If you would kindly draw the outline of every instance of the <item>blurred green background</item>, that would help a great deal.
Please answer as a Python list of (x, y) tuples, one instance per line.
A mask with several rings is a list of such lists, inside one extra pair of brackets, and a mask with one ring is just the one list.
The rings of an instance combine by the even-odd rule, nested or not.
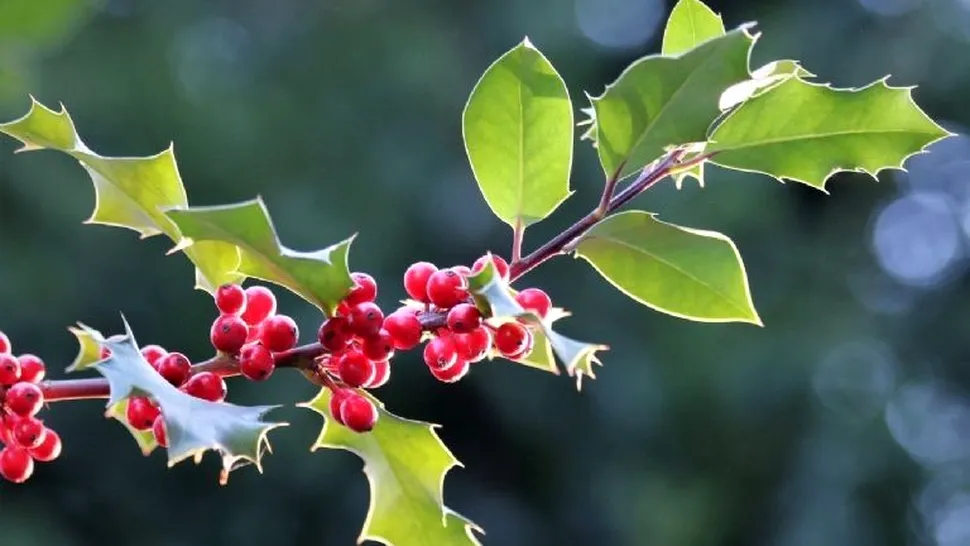
[[(433, 381), (416, 354), (399, 355), (392, 382), (380, 392), (392, 412), (443, 423), (442, 437), (465, 464), (446, 479), (447, 503), (485, 527), (489, 545), (800, 546), (970, 545), (970, 370), (967, 343), (970, 141), (960, 135), (909, 163), (909, 173), (883, 172), (878, 183), (859, 175), (838, 175), (828, 196), (806, 187), (712, 169), (705, 189), (664, 183), (636, 203), (678, 223), (725, 232), (742, 250), (765, 328), (690, 323), (659, 314), (625, 299), (582, 262), (558, 258), (531, 274), (518, 286), (540, 285), (574, 313), (564, 331), (612, 345), (598, 378), (577, 395), (571, 380), (500, 362), (482, 365), (457, 386)], [(575, 98), (598, 93), (633, 59), (657, 51), (670, 0), (410, 0), (213, 0), (0, 0), (0, 120), (24, 114), (30, 92), (47, 105), (67, 104), (84, 139), (95, 150), (108, 155), (149, 155), (172, 142), (193, 204), (216, 204), (263, 195), (288, 246), (313, 250), (359, 231), (351, 266), (377, 276), (386, 308), (402, 296), (401, 273), (414, 260), (467, 264), (488, 249), (507, 254), (510, 231), (491, 216), (472, 179), (461, 142), (460, 117), (466, 96), (487, 64), (527, 35), (558, 66)], [(235, 473), (227, 488), (217, 486), (217, 458), (168, 470), (160, 453), (144, 460), (122, 426), (102, 420), (100, 401), (57, 405), (43, 414), (66, 440), (60, 461), (40, 467), (27, 486), (0, 485), (0, 543), (21, 546), (126, 545), (153, 546), (352, 545), (366, 512), (367, 490), (358, 459), (344, 452), (307, 452), (321, 424), (318, 416), (291, 407), (276, 414), (294, 426), (278, 431), (262, 477), (251, 468)], [(191, 289), (192, 267), (182, 256), (163, 256), (169, 242), (102, 226), (80, 227), (94, 205), (91, 184), (76, 162), (52, 152), (12, 155), (16, 143), (3, 138), (0, 142), (0, 323), (19, 352), (37, 352), (59, 370), (76, 350), (65, 327), (77, 319), (114, 333), (124, 311), (142, 343), (156, 342), (204, 359), (213, 309), (209, 296)], [(915, 96), (931, 115), (959, 134), (970, 121), (970, 3), (966, 0), (739, 0), (711, 2), (731, 26), (755, 19), (764, 33), (753, 61), (798, 58), (823, 81), (857, 86), (891, 73), (896, 85), (919, 85)], [(584, 213), (597, 198), (602, 178), (593, 150), (579, 142), (573, 180), (577, 195), (526, 236), (531, 249)], [(280, 373), (267, 385), (232, 381), (229, 398), (240, 403), (290, 403), (309, 399), (314, 389), (293, 374)], [(282, 296), (282, 309), (298, 318), (309, 342), (320, 317), (294, 297)]]

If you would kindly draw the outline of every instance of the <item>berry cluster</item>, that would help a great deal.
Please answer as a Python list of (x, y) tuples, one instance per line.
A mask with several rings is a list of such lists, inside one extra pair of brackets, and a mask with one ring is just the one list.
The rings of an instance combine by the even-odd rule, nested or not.
[(0, 476), (11, 482), (22, 483), (31, 477), (34, 471), (34, 461), (45, 462), (53, 461), (61, 454), (62, 445), (59, 435), (35, 417), (44, 404), (44, 396), (39, 384), (44, 378), (46, 371), (45, 363), (38, 357), (31, 354), (12, 356), (10, 340), (0, 331), (0, 444), (5, 445), (0, 452)]

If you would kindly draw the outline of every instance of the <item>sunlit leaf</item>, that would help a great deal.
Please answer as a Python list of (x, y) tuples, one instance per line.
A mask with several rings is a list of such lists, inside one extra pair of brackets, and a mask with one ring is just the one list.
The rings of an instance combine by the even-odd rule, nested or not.
[(662, 44), (662, 55), (676, 55), (687, 51), (708, 40), (725, 34), (725, 28), (721, 17), (700, 0), (679, 0), (672, 10), (665, 28)]

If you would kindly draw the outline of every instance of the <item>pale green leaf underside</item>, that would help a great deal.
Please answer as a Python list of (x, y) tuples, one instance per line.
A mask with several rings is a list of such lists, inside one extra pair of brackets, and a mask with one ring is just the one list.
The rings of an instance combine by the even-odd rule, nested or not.
[(749, 78), (748, 58), (755, 39), (744, 27), (707, 41), (679, 56), (648, 56), (632, 64), (600, 96), (591, 99), (594, 112), (593, 125), (586, 135), (594, 138), (600, 161), (608, 177), (619, 169), (622, 177), (637, 173), (662, 154), (670, 146), (705, 141), (709, 127), (721, 112), (718, 106), (720, 96), (727, 88)]
[(242, 274), (275, 283), (288, 289), (330, 315), (353, 285), (347, 262), (351, 238), (315, 252), (298, 252), (285, 247), (281, 244), (263, 201), (258, 198), (231, 205), (170, 210), (167, 214), (182, 232), (183, 236), (195, 245), (210, 242), (228, 243), (239, 249), (241, 259), (238, 268)]
[(502, 56), (487, 69), (472, 91), (463, 113), (462, 125), (466, 151), (480, 189), (489, 206), (500, 219), (512, 226), (528, 226), (548, 216), (570, 195), (569, 180), (573, 149), (573, 112), (565, 83), (548, 60), (527, 39)]
[(907, 157), (920, 152), (928, 145), (949, 135), (926, 115), (912, 100), (911, 89), (890, 87), (882, 80), (860, 89), (835, 89), (825, 85), (807, 82), (799, 78), (789, 78), (771, 89), (746, 101), (714, 130), (708, 150), (718, 153), (712, 161), (724, 167), (764, 173), (780, 179), (791, 179), (823, 190), (827, 179), (837, 171), (850, 170), (864, 172), (873, 175), (886, 168), (900, 168)]
[(739, 253), (731, 240), (718, 233), (691, 229), (659, 221), (652, 214), (641, 211), (627, 211), (607, 218), (592, 228), (582, 239), (576, 249), (577, 254), (586, 260), (608, 281), (633, 299), (659, 311), (686, 319), (708, 322), (744, 322), (762, 325), (753, 305), (744, 266)]
[[(32, 99), (31, 109), (22, 118), (0, 125), (0, 131), (22, 142), (23, 146), (20, 151), (47, 149), (63, 152), (79, 161), (90, 177), (95, 187), (96, 201), (94, 211), (86, 222), (132, 229), (145, 238), (163, 233), (178, 244), (182, 236), (175, 225), (164, 216), (163, 209), (187, 206), (187, 198), (176, 164), (172, 147), (156, 155), (145, 157), (107, 157), (96, 154), (85, 145), (76, 131), (73, 122), (65, 109), (57, 113)], [(208, 290), (225, 282), (241, 282), (242, 277), (234, 271), (239, 259), (235, 247), (223, 244), (212, 244), (185, 251), (197, 268), (197, 287)]]
[(725, 34), (725, 27), (720, 16), (699, 0), (679, 0), (671, 12), (665, 28), (662, 44), (662, 55), (676, 55), (687, 51), (708, 40)]
[(375, 400), (379, 413), (378, 423), (370, 433), (359, 434), (336, 423), (329, 414), (330, 391), (324, 388), (304, 406), (322, 415), (324, 419), (323, 430), (311, 450), (323, 448), (348, 450), (364, 461), (364, 470), (369, 482), (371, 495), (369, 508), (359, 541), (371, 540), (394, 546), (479, 546), (474, 531), (481, 532), (477, 526), (444, 505), (443, 484), (446, 474), (452, 467), (460, 465), (435, 432), (435, 426), (429, 423), (404, 419), (388, 412)]
[[(261, 457), (268, 448), (267, 433), (287, 423), (264, 421), (264, 414), (279, 406), (240, 406), (224, 402), (217, 403), (195, 398), (172, 386), (144, 360), (128, 325), (125, 321), (126, 334), (105, 339), (99, 332), (80, 323), (77, 330), (84, 335), (77, 335), (82, 348), (71, 370), (94, 368), (108, 380), (110, 390), (106, 414), (113, 417), (130, 396), (149, 396), (158, 404), (164, 417), (169, 441), (168, 460), (170, 467), (189, 457), (197, 457), (209, 449), (220, 453), (225, 474), (246, 464), (255, 464), (261, 471)], [(111, 356), (93, 363), (89, 362), (90, 348), (93, 344), (110, 349)], [(132, 431), (144, 452), (147, 445)]]

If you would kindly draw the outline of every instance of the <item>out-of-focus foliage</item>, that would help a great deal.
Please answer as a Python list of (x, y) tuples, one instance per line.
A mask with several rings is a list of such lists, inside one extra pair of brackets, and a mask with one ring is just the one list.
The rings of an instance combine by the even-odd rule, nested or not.
[[(571, 379), (501, 362), (485, 364), (459, 385), (443, 386), (428, 375), (416, 356), (402, 357), (381, 397), (395, 414), (442, 423), (441, 437), (466, 467), (449, 473), (448, 504), (486, 529), (484, 544), (769, 545), (959, 545), (967, 540), (970, 439), (961, 425), (970, 419), (966, 255), (970, 218), (970, 140), (960, 135), (907, 162), (909, 173), (883, 173), (878, 185), (863, 175), (840, 174), (828, 182), (829, 197), (809, 187), (709, 167), (704, 189), (665, 182), (638, 201), (670, 221), (731, 235), (743, 254), (764, 328), (683, 322), (635, 305), (573, 259), (553, 260), (515, 286), (542, 286), (577, 316), (562, 322), (565, 335), (605, 342), (613, 348), (597, 379), (577, 394)], [(399, 276), (412, 260), (466, 264), (488, 249), (507, 254), (509, 229), (491, 215), (473, 181), (461, 140), (461, 112), (470, 91), (487, 64), (527, 35), (557, 67), (574, 97), (597, 92), (634, 58), (660, 49), (662, 22), (671, 7), (660, 0), (322, 1), (0, 1), (0, 120), (26, 112), (29, 92), (46, 104), (67, 103), (91, 148), (110, 155), (148, 155), (173, 141), (191, 203), (205, 206), (263, 196), (282, 239), (295, 249), (318, 249), (359, 230), (350, 264), (377, 276), (384, 306), (403, 296)], [(265, 476), (242, 470), (222, 489), (211, 479), (217, 460), (166, 469), (163, 454), (142, 458), (122, 427), (102, 420), (101, 401), (54, 407), (48, 417), (65, 438), (65, 455), (26, 486), (0, 488), (0, 523), (5, 543), (49, 545), (352, 544), (368, 501), (358, 458), (337, 452), (308, 453), (320, 422), (306, 410), (281, 410), (278, 417), (294, 425), (274, 432), (274, 453), (264, 459)], [(77, 348), (64, 327), (78, 320), (109, 330), (123, 310), (140, 339), (206, 357), (212, 304), (203, 292), (190, 290), (192, 264), (163, 254), (171, 243), (98, 226), (77, 227), (94, 206), (89, 184), (75, 161), (46, 152), (13, 156), (14, 142), (0, 143), (0, 325), (22, 350), (68, 364)], [(729, 28), (754, 19), (764, 31), (751, 64), (796, 57), (821, 80), (854, 87), (892, 73), (891, 85), (917, 85), (916, 100), (953, 132), (966, 133), (970, 61), (970, 9), (962, 0), (737, 1), (710, 2)], [(578, 193), (527, 234), (527, 250), (584, 213), (597, 197), (603, 175), (593, 149), (577, 145), (571, 185)], [(243, 404), (275, 404), (310, 399), (314, 389), (295, 374), (278, 374), (269, 384), (232, 383), (229, 398)], [(309, 339), (320, 312), (293, 296), (280, 304), (299, 318)]]

